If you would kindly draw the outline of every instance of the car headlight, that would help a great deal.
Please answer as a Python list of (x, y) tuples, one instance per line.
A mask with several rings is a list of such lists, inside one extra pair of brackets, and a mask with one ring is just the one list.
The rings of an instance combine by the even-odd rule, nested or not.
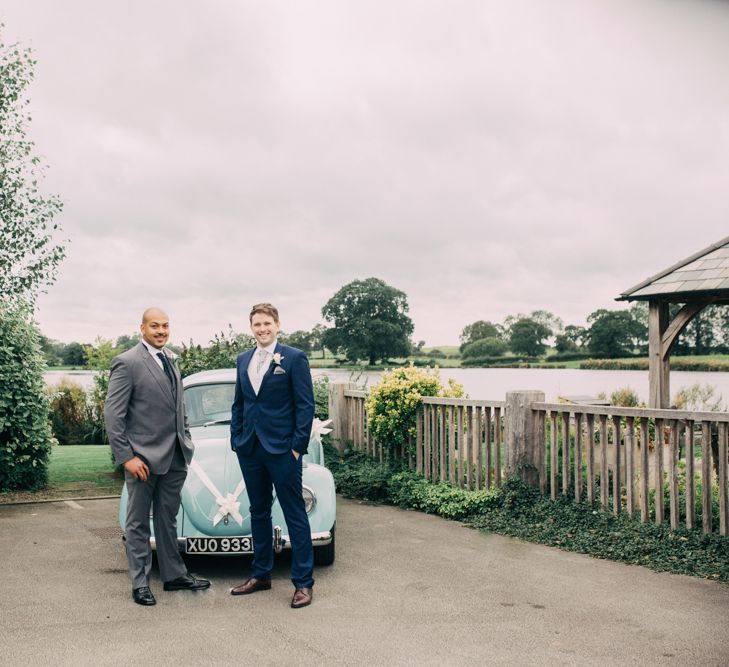
[(308, 515), (312, 512), (316, 505), (316, 496), (314, 492), (309, 486), (303, 485), (302, 488), (302, 495), (304, 499), (306, 512)]

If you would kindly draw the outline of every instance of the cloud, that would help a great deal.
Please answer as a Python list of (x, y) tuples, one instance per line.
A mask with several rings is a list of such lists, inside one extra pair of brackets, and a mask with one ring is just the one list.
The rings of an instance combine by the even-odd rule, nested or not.
[(705, 1), (673, 6), (654, 0), (595, 4), (570, 0), (548, 5), (537, 1), (444, 3), (399, 0), (387, 3), (210, 2), (104, 3), (7, 0), (1, 13), (7, 37), (33, 46), (38, 63), (32, 97), (32, 136), (50, 169), (44, 186), (67, 202), (61, 221), (72, 242), (57, 285), (41, 301), (38, 317), (45, 334), (64, 340), (112, 337), (135, 329), (139, 312), (152, 302), (166, 307), (173, 319), (173, 338), (206, 340), (230, 323), (243, 330), (250, 304), (263, 298), (279, 304), (286, 329), (308, 328), (321, 321), (320, 308), (346, 282), (375, 275), (409, 294), (416, 337), (436, 345), (456, 342), (462, 326), (476, 319), (502, 320), (509, 314), (545, 308), (578, 325), (597, 307), (622, 307), (612, 301), (622, 290), (727, 234), (729, 155), (729, 85), (723, 68), (729, 57), (729, 7)]

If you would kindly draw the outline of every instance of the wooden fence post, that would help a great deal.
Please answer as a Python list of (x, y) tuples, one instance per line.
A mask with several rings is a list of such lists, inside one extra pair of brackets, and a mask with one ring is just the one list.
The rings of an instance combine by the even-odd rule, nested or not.
[(530, 406), (534, 402), (545, 402), (545, 394), (541, 391), (514, 391), (506, 393), (505, 448), (505, 462), (507, 474), (515, 474), (530, 485), (538, 487), (540, 482), (539, 476), (541, 465), (541, 448), (545, 444), (539, 442), (538, 431)]
[(348, 382), (334, 382), (329, 384), (329, 417), (332, 421), (331, 427), (333, 428), (331, 435), (334, 446), (341, 451), (345, 448), (345, 442), (348, 436), (348, 413), (345, 395), (344, 394), (345, 390), (356, 389), (356, 385)]

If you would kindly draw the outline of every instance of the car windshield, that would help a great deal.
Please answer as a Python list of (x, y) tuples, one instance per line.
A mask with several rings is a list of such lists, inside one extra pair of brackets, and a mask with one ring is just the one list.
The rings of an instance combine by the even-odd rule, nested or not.
[(184, 399), (187, 418), (190, 427), (195, 427), (209, 425), (216, 423), (229, 423), (231, 416), (231, 406), (233, 401), (235, 385), (233, 382), (197, 385), (186, 388), (184, 394)]

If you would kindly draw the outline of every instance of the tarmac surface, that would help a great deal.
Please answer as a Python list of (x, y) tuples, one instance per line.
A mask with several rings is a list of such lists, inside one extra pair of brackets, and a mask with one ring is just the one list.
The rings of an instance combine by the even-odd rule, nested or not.
[(272, 590), (234, 598), (228, 592), (248, 575), (249, 557), (188, 557), (189, 570), (212, 580), (212, 588), (203, 592), (164, 592), (155, 569), (151, 585), (158, 605), (144, 608), (133, 603), (117, 519), (117, 500), (88, 500), (0, 507), (0, 665), (602, 665), (729, 665), (729, 585), (600, 560), (501, 536), (484, 534), (436, 517), (339, 498), (336, 564), (317, 569), (314, 602), (309, 608), (291, 610), (290, 557), (277, 560)]

